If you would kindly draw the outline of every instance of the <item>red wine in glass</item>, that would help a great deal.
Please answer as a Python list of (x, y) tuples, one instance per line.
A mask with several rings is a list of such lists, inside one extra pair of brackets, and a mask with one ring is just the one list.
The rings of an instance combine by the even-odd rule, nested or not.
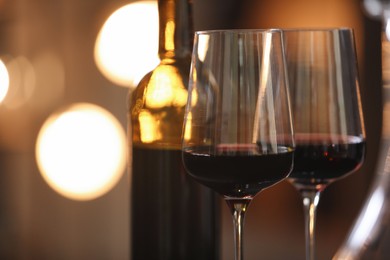
[(291, 182), (298, 187), (304, 187), (316, 185), (317, 187), (326, 186), (332, 181), (341, 178), (358, 169), (362, 165), (365, 155), (365, 149), (366, 145), (365, 141), (362, 137), (354, 136), (348, 136), (325, 134), (295, 134), (296, 148), (295, 146), (294, 166), (293, 170), (289, 177)]
[(285, 146), (277, 146), (277, 153), (269, 153), (261, 151), (256, 144), (246, 144), (248, 145), (238, 144), (228, 145), (220, 144), (214, 152), (213, 147), (207, 146), (192, 147), (183, 151), (183, 158), (186, 169), (193, 178), (216, 191), (222, 195), (230, 197), (240, 197), (255, 196), (259, 191), (272, 185), (287, 177), (291, 170), (293, 159), (293, 148)]

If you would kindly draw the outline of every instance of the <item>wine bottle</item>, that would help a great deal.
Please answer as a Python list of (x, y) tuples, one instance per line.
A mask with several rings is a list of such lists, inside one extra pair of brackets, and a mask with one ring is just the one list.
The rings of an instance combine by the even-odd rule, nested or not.
[(159, 52), (160, 64), (143, 78), (138, 85), (129, 95), (128, 124), (130, 152), (131, 191), (131, 255), (133, 260), (173, 259), (219, 259), (219, 203), (218, 198), (214, 192), (191, 179), (185, 171), (182, 161), (181, 150), (181, 139), (185, 105), (187, 101), (187, 90), (193, 39), (192, 9), (191, 0), (158, 0), (159, 16)]

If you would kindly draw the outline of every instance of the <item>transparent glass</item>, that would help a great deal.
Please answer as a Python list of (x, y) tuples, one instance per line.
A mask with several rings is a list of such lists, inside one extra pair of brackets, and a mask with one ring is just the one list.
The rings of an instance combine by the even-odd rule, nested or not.
[[(334, 256), (332, 260), (382, 260), (389, 259), (390, 255), (390, 250), (389, 246), (390, 242), (390, 72), (390, 35), (384, 30), (382, 34), (382, 93), (383, 97), (382, 130), (380, 143), (380, 147), (374, 179), (370, 190), (361, 210), (344, 242), (340, 247)], [(389, 10), (388, 6), (383, 10), (386, 14)], [(384, 22), (385, 27), (389, 26), (389, 21)]]
[(195, 36), (189, 83), (189, 94), (185, 112), (182, 148), (183, 161), (189, 175), (199, 182), (209, 187), (223, 196), (233, 215), (235, 238), (235, 260), (243, 259), (242, 236), (245, 214), (249, 204), (255, 195), (262, 190), (285, 179), (292, 169), (294, 145), (283, 44), (281, 30), (223, 30), (197, 32)]
[(294, 126), (296, 147), (294, 161), (294, 168), (288, 179), (300, 193), (303, 199), (305, 219), (306, 253), (306, 260), (315, 259), (315, 227), (316, 209), (319, 202), (321, 192), (332, 182), (346, 176), (360, 167), (364, 161), (365, 151), (365, 135), (359, 89), (356, 57), (353, 31), (347, 28), (337, 28), (333, 29), (318, 29), (284, 30), (284, 36), (286, 51), (286, 58), (289, 77), (290, 95)]

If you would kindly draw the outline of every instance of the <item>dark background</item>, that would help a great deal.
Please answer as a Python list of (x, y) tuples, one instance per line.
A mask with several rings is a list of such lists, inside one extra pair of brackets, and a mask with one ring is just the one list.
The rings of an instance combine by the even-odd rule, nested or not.
[[(89, 102), (101, 105), (115, 115), (125, 128), (126, 124), (126, 100), (128, 89), (117, 86), (107, 80), (97, 69), (93, 59), (93, 49), (97, 34), (105, 20), (114, 10), (132, 1), (104, 0), (0, 0), (0, 57), (23, 55), (32, 60), (46, 53), (55, 53), (61, 60), (65, 73), (64, 89), (55, 92), (56, 80), (51, 77), (49, 67), (47, 81), (37, 88), (32, 101), (15, 108), (8, 108), (0, 105), (0, 259), (128, 259), (129, 247), (129, 195), (128, 176), (124, 175), (120, 182), (107, 194), (94, 200), (81, 202), (67, 199), (53, 191), (40, 176), (35, 160), (34, 147), (38, 132), (45, 119), (57, 108), (75, 102)], [(194, 0), (195, 30), (234, 28), (343, 27), (351, 27), (355, 30), (360, 74), (360, 83), (368, 146), (366, 162), (361, 170), (331, 185), (323, 192), (318, 209), (317, 230), (317, 259), (330, 259), (346, 237), (367, 195), (376, 167), (382, 122), (381, 51), (381, 23), (366, 16), (360, 1), (354, 0), (203, 0)], [(263, 192), (255, 198), (247, 214), (245, 232), (245, 249), (246, 259), (304, 259), (304, 235), (302, 202), (299, 195), (289, 183), (284, 182)], [(233, 242), (231, 216), (226, 206), (222, 204), (222, 259), (233, 259)]]

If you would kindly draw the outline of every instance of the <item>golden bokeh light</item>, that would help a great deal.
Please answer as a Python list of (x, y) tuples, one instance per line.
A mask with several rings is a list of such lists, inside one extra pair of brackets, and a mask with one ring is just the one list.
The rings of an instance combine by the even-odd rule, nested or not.
[(115, 84), (126, 87), (135, 87), (143, 76), (154, 68), (159, 63), (158, 52), (158, 12), (157, 1), (137, 1), (124, 6), (115, 11), (107, 20), (100, 31), (95, 44), (95, 61), (98, 68), (104, 76)]
[(9, 87), (9, 74), (7, 69), (5, 65), (1, 59), (0, 62), (0, 103), (3, 101), (7, 94)]
[(104, 109), (96, 105), (85, 103), (77, 103), (50, 116), (43, 125), (38, 136), (36, 146), (36, 158), (41, 175), (51, 188), (60, 194), (68, 198), (76, 200), (91, 200), (103, 195), (113, 188), (123, 174), (126, 162), (126, 141), (125, 133), (122, 126), (113, 115)]

